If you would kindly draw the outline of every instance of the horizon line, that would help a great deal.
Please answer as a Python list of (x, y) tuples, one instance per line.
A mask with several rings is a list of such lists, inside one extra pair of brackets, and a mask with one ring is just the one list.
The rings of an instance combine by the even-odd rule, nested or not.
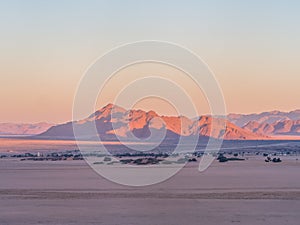
[[(72, 118), (69, 120), (67, 120), (59, 122), (55, 122), (44, 120), (43, 121), (29, 122), (19, 121), (21, 122), (15, 121), (0, 121), (0, 124), (23, 124), (21, 125), (30, 124), (37, 124), (44, 123), (56, 125), (58, 124), (65, 123), (72, 121), (73, 121)], [(226, 116), (233, 115), (245, 115), (243, 116), (252, 115), (258, 115), (264, 113), (269, 113), (273, 112), (286, 113), (296, 112), (299, 111), (300, 113), (300, 108), (296, 108), (296, 109), (288, 111), (283, 111), (275, 109), (273, 110), (264, 111), (247, 113), (230, 112), (226, 114)], [(127, 109), (121, 106), (113, 104), (114, 103), (109, 103), (101, 107), (93, 112), (89, 114), (89, 116), (96, 112), (101, 110), (106, 107), (110, 105), (116, 106), (122, 108), (127, 111), (132, 110), (141, 110), (145, 112), (148, 112), (153, 111), (156, 113), (154, 110), (150, 110), (148, 111), (141, 108), (137, 108)], [(185, 117), (191, 119), (193, 119), (189, 117), (184, 115), (162, 114), (164, 115), (158, 114), (160, 116), (179, 117)], [(203, 113), (205, 114), (198, 115), (197, 117), (206, 116), (211, 116), (211, 114), (207, 113)], [(219, 116), (221, 115), (217, 115), (215, 116)], [(196, 117), (192, 117), (195, 118), (197, 118)]]

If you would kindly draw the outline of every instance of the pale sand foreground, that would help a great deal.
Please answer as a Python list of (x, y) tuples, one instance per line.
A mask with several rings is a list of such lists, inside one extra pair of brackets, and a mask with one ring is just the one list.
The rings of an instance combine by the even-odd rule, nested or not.
[(9, 159), (0, 160), (0, 225), (9, 225), (60, 224), (81, 225), (92, 224), (115, 225), (177, 225), (201, 224), (210, 225), (243, 224), (298, 225), (300, 221), (299, 211), (300, 207), (300, 163), (291, 157), (284, 159), (283, 163), (277, 164), (269, 164), (264, 162), (262, 157), (256, 157), (243, 162), (214, 163), (209, 169), (202, 173), (197, 172), (197, 163), (191, 163), (179, 173), (168, 181), (157, 185), (142, 188), (133, 188), (114, 184), (98, 176), (83, 162), (36, 162), (26, 161), (22, 162)]

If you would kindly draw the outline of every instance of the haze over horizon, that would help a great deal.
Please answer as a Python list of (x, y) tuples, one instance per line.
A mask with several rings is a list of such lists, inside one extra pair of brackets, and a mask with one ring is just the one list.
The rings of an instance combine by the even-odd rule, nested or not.
[[(190, 49), (203, 59), (214, 73), (223, 92), (228, 113), (255, 113), (278, 110), (287, 112), (300, 109), (299, 95), (300, 69), (300, 32), (298, 28), (300, 20), (299, 8), (300, 2), (294, 1), (224, 1), (218, 0), (208, 1), (153, 1), (149, 2), (112, 0), (112, 1), (61, 1), (41, 2), (33, 0), (26, 1), (14, 0), (0, 3), (1, 26), (0, 57), (0, 103), (2, 107), (0, 113), (0, 122), (47, 122), (60, 123), (72, 120), (72, 105), (77, 86), (84, 72), (94, 60), (116, 46), (126, 43), (148, 39), (159, 40), (177, 43)], [(152, 109), (162, 115), (171, 115), (175, 112), (171, 106), (160, 101), (145, 100), (136, 106), (146, 110)], [(195, 92), (195, 96), (199, 96), (198, 111), (202, 114), (209, 114), (209, 108), (204, 96)], [(107, 98), (100, 99), (95, 108), (100, 108), (113, 100), (107, 91)], [(127, 75), (140, 72), (142, 68), (135, 67), (130, 71), (124, 71)], [(117, 84), (112, 83), (111, 86), (117, 89)]]
[[(165, 111), (161, 110), (155, 110), (152, 108), (147, 107), (146, 104), (144, 107), (140, 107), (139, 108), (140, 104), (136, 104), (133, 108), (129, 108), (123, 105), (117, 105), (110, 102), (96, 109), (92, 112), (87, 114), (87, 116), (79, 119), (79, 121), (85, 119), (90, 116), (92, 115), (97, 111), (99, 111), (109, 106), (109, 105), (113, 105), (124, 109), (125, 110), (141, 110), (145, 112), (149, 112), (151, 111), (156, 112), (158, 116), (177, 117), (183, 116), (192, 119), (196, 117), (189, 117), (188, 115), (182, 114), (177, 114), (175, 109), (173, 108), (169, 108), (170, 113), (164, 114), (163, 112)], [(275, 110), (258, 112), (248, 113), (242, 113), (228, 112), (227, 115), (232, 117), (235, 115), (242, 115), (246, 116), (249, 115), (257, 115), (265, 113), (273, 113), (277, 112), (284, 113), (288, 113), (295, 112), (300, 113), (300, 109), (296, 109), (289, 111), (284, 111), (273, 109)], [(57, 123), (56, 123), (49, 121), (43, 120), (45, 121), (31, 122), (25, 122), (19, 121), (21, 122), (15, 121), (8, 121), (4, 122), (0, 121), (0, 124), (6, 124), (4, 123), (11, 124), (41, 124), (45, 123), (50, 125), (61, 124), (72, 121), (72, 117), (68, 120), (64, 121)], [(208, 113), (203, 113), (205, 114), (200, 114), (197, 116), (209, 116), (212, 114)]]

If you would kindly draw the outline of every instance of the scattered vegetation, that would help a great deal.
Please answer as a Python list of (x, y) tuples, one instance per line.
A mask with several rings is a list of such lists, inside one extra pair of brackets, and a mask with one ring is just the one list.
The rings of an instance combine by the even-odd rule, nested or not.
[(224, 154), (219, 154), (218, 158), (216, 159), (220, 162), (235, 161), (243, 161), (246, 159), (233, 157), (228, 158), (223, 155)]
[(146, 158), (130, 159), (123, 159), (119, 161), (123, 164), (130, 164), (141, 165), (158, 164), (161, 160), (162, 162), (162, 160), (155, 157), (156, 158), (148, 157)]
[(197, 159), (195, 158), (192, 158), (188, 159), (188, 162), (197, 162)]
[(265, 160), (265, 162), (268, 162), (279, 163), (283, 161), (279, 158), (275, 158), (271, 159), (271, 157), (267, 157)]

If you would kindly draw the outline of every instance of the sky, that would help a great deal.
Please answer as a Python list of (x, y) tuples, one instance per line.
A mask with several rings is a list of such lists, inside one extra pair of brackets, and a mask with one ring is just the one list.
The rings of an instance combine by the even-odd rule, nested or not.
[[(189, 49), (201, 57), (213, 72), (223, 92), (226, 106), (227, 112), (248, 113), (276, 110), (289, 111), (300, 108), (300, 61), (300, 2), (296, 0), (254, 0), (250, 1), (236, 0), (184, 1), (156, 0), (149, 1), (139, 0), (73, 1), (62, 0), (58, 1), (16, 0), (7, 1), (1, 0), (0, 8), (0, 122), (38, 122), (43, 121), (59, 123), (71, 120), (73, 99), (82, 76), (90, 65), (99, 57), (113, 48), (126, 43), (144, 40), (159, 40), (176, 43)], [(153, 109), (165, 114), (172, 114), (174, 109), (161, 101), (154, 100)], [(139, 107), (149, 109), (152, 102), (148, 99), (141, 103), (136, 103)], [(203, 106), (198, 113), (210, 113), (204, 99)], [(97, 108), (109, 102), (109, 98), (99, 99)]]

